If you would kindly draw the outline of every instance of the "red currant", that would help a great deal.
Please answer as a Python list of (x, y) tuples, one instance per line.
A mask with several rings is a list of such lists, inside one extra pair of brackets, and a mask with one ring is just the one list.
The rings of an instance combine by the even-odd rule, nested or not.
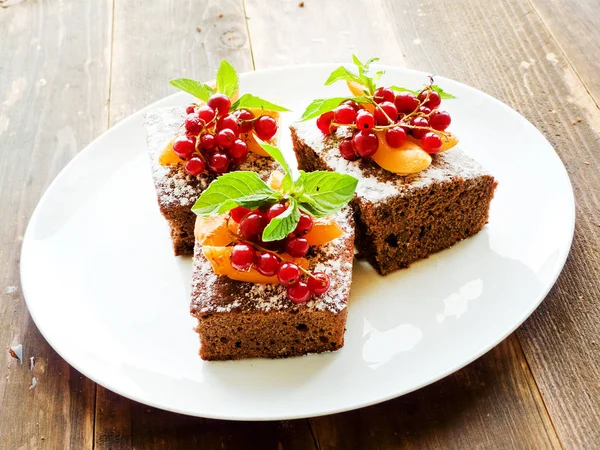
[(283, 285), (288, 286), (295, 283), (299, 283), (301, 272), (298, 265), (292, 262), (283, 262), (279, 267), (277, 274), (279, 280)]
[(306, 234), (312, 229), (313, 225), (313, 221), (312, 217), (302, 212), (299, 221), (293, 233), (297, 236), (301, 236)]
[(257, 271), (263, 275), (268, 277), (276, 275), (279, 269), (279, 260), (273, 253), (267, 252), (259, 255), (256, 263), (256, 267)]
[(241, 206), (237, 206), (237, 207), (232, 209), (230, 212), (231, 217), (236, 223), (240, 223), (240, 222), (245, 216), (251, 212), (251, 210)]
[(229, 158), (226, 154), (220, 153), (216, 153), (211, 156), (209, 163), (209, 167), (214, 173), (221, 174), (227, 172), (229, 164)]
[(206, 166), (205, 162), (201, 159), (197, 157), (193, 157), (188, 161), (187, 162), (185, 166), (185, 170), (191, 175), (192, 175), (196, 176), (201, 174), (205, 170)]
[(252, 239), (256, 237), (261, 234), (265, 227), (263, 222), (263, 218), (261, 214), (257, 212), (252, 212), (246, 215), (240, 222), (240, 233), (247, 239)]
[(293, 257), (303, 257), (308, 253), (310, 246), (306, 238), (301, 237), (297, 237), (288, 240), (286, 246), (286, 252)]
[(360, 108), (359, 104), (356, 101), (349, 99), (344, 101), (340, 104), (344, 105), (348, 105), (351, 106), (354, 110), (358, 112)]
[(300, 281), (287, 287), (287, 295), (290, 300), (295, 303), (305, 303), (310, 297), (310, 290), (307, 283)]
[(428, 132), (421, 138), (421, 145), (423, 149), (428, 153), (436, 153), (440, 151), (442, 146), (442, 141), (441, 137), (434, 132)]
[(352, 144), (355, 151), (362, 157), (366, 158), (372, 156), (377, 151), (379, 144), (378, 138), (375, 134), (370, 131), (366, 132), (364, 131), (360, 131), (355, 134), (352, 139)]
[(445, 111), (434, 111), (434, 113), (430, 116), (429, 120), (431, 127), (437, 130), (441, 131), (445, 130), (449, 126), (451, 122), (451, 118), (449, 113)]
[(231, 106), (231, 102), (230, 98), (223, 94), (219, 93), (215, 93), (208, 99), (207, 105), (213, 109), (219, 115), (226, 115), (229, 111)]
[(191, 113), (186, 116), (185, 123), (185, 127), (188, 132), (196, 135), (202, 131), (204, 126), (204, 122), (197, 113)]
[(393, 148), (399, 148), (405, 143), (406, 139), (406, 134), (405, 130), (401, 127), (392, 127), (386, 131), (385, 138), (388, 145)]
[(186, 136), (178, 136), (173, 142), (173, 150), (179, 158), (187, 159), (191, 157), (195, 150), (195, 140)]
[(216, 144), (221, 148), (230, 148), (233, 144), (237, 138), (236, 133), (232, 130), (227, 128), (220, 131), (216, 134)]
[(270, 116), (264, 115), (254, 122), (254, 128), (257, 136), (262, 140), (267, 141), (275, 135), (277, 131), (277, 123), (275, 119)]
[(211, 122), (215, 117), (216, 114), (213, 108), (212, 108), (207, 105), (202, 105), (197, 111), (197, 113), (202, 120), (207, 124)]
[(233, 144), (229, 150), (229, 153), (233, 160), (239, 160), (244, 161), (248, 154), (249, 150), (247, 145), (242, 139), (237, 139)]
[(311, 277), (308, 278), (307, 284), (312, 294), (319, 295), (325, 293), (329, 289), (330, 285), (330, 280), (328, 275), (322, 272), (314, 272)]
[(239, 125), (238, 120), (235, 116), (231, 114), (226, 114), (228, 115), (223, 116), (218, 120), (217, 125), (217, 130), (230, 129), (236, 134), (240, 133), (239, 132)]
[(267, 217), (269, 221), (283, 213), (287, 208), (284, 204), (280, 203), (277, 203), (273, 205), (267, 210)]
[(416, 110), (419, 106), (419, 101), (415, 95), (409, 92), (399, 92), (395, 98), (394, 103), (398, 111), (406, 114), (411, 113)]
[(247, 133), (251, 131), (253, 127), (253, 123), (252, 120), (256, 117), (250, 110), (246, 109), (240, 109), (235, 112), (239, 122), (240, 132)]
[[(433, 109), (437, 108), (440, 104), (441, 100), (440, 94), (432, 89), (425, 89), (419, 94), (418, 98), (422, 105)], [(427, 96), (429, 92), (429, 96)]]
[(424, 113), (422, 114), (429, 115), (431, 113), (431, 109), (430, 108), (425, 106), (421, 106), (420, 108), (419, 106), (419, 112)]
[(323, 114), (317, 118), (316, 122), (317, 126), (322, 133), (326, 135), (330, 134), (338, 127), (331, 127), (331, 123), (334, 117), (334, 111), (330, 111)]
[(387, 125), (391, 123), (390, 120), (395, 121), (398, 115), (398, 111), (396, 107), (393, 103), (389, 102), (383, 102), (378, 104), (375, 110), (374, 115), (375, 120), (378, 125)]
[(236, 270), (240, 271), (244, 271), (250, 269), (256, 260), (256, 253), (253, 247), (247, 244), (243, 243), (239, 243), (233, 246), (231, 256), (231, 264)]
[(186, 107), (186, 114), (190, 114), (195, 112), (195, 109), (196, 105), (194, 104), (190, 104), (190, 105)]
[(216, 141), (215, 136), (207, 133), (200, 135), (200, 147), (210, 152), (211, 151), (216, 147)]
[(334, 121), (339, 124), (348, 125), (353, 124), (356, 119), (357, 115), (356, 110), (351, 106), (346, 104), (342, 104), (334, 110)]
[(372, 129), (375, 125), (375, 119), (373, 115), (368, 111), (364, 110), (360, 110), (357, 115), (356, 120), (356, 124), (359, 130), (366, 131)]
[(391, 89), (382, 87), (380, 87), (375, 90), (373, 100), (377, 103), (390, 102), (394, 102), (395, 97), (394, 93)]
[(353, 147), (351, 138), (346, 138), (340, 142), (339, 146), (339, 150), (342, 157), (347, 160), (353, 161), (359, 158), (358, 154), (356, 152)]
[[(411, 120), (410, 124), (414, 126), (423, 127), (428, 127), (429, 123), (427, 119), (423, 117), (416, 117)], [(428, 130), (423, 129), (419, 129), (411, 128), (410, 131), (413, 136), (417, 139), (419, 139), (423, 137), (427, 131)]]

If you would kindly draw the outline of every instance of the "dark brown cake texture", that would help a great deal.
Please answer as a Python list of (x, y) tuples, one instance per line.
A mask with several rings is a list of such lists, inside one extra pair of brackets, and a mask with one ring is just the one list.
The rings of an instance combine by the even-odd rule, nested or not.
[(264, 358), (279, 358), (338, 350), (343, 346), (347, 311), (347, 303), (350, 292), (354, 251), (354, 226), (351, 209), (347, 206), (333, 217), (344, 232), (342, 236), (324, 245), (312, 247), (307, 257), (310, 264), (309, 270), (325, 272), (330, 278), (331, 287), (326, 293), (313, 297), (306, 303), (296, 304), (287, 299), (285, 286), (277, 284), (258, 284), (241, 282), (215, 275), (209, 261), (204, 257), (200, 245), (196, 242), (192, 280), (192, 296), (190, 312), (198, 321), (197, 331), (201, 340), (200, 357), (206, 360), (226, 360), (259, 357)]
[(339, 141), (345, 131), (341, 129), (330, 136), (323, 136), (314, 121), (291, 125), (292, 138), (299, 168), (306, 171), (327, 170), (350, 174), (359, 180), (355, 198), (351, 201), (356, 223), (356, 245), (360, 255), (365, 258), (383, 275), (407, 266), (413, 262), (427, 257), (479, 232), (488, 221), (489, 207), (497, 184), (496, 180), (475, 161), (457, 148), (433, 156), (433, 163), (425, 170), (414, 175), (400, 176), (383, 169), (370, 159), (362, 159), (350, 162), (341, 157), (338, 148)]
[[(158, 204), (161, 212), (169, 224), (175, 255), (181, 255), (194, 254), (194, 227), (196, 215), (190, 210), (200, 195), (216, 177), (213, 173), (204, 173), (200, 176), (192, 176), (187, 173), (182, 165), (163, 166), (158, 163), (159, 157), (185, 119), (185, 107), (168, 107), (154, 110), (146, 113), (145, 118), (148, 151), (150, 157), (151, 169), (157, 195)], [(238, 170), (256, 171), (265, 181), (277, 165), (270, 157), (261, 157), (251, 152), (246, 160)]]

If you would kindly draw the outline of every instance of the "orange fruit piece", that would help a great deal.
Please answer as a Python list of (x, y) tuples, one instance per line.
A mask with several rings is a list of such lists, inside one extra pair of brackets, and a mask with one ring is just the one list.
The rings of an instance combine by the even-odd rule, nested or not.
[(312, 247), (322, 245), (343, 235), (343, 231), (335, 221), (329, 218), (322, 218), (318, 219), (313, 219), (313, 228), (304, 236)]
[(168, 166), (181, 163), (184, 161), (176, 155), (173, 149), (173, 140), (171, 140), (165, 147), (164, 151), (160, 155), (158, 161), (160, 165), (164, 166)]
[(379, 144), (378, 151), (371, 157), (376, 163), (386, 170), (403, 175), (420, 172), (428, 167), (431, 163), (432, 159), (430, 155), (426, 152), (415, 142), (407, 139), (405, 143), (399, 148), (391, 148), (387, 143), (385, 137), (385, 130), (374, 131), (378, 138)]
[[(357, 82), (353, 81), (347, 81), (347, 85), (349, 89), (354, 96), (366, 96), (365, 91), (369, 92), (367, 87)], [(365, 109), (373, 114), (375, 110), (375, 106), (371, 104), (361, 104)]]
[(201, 245), (218, 246), (226, 246), (234, 240), (228, 228), (228, 222), (232, 222), (236, 225), (234, 221), (228, 221), (228, 217), (225, 213), (217, 216), (197, 217), (194, 230), (195, 238)]
[[(215, 274), (225, 276), (231, 279), (243, 282), (270, 284), (280, 284), (277, 276), (268, 277), (259, 273), (256, 269), (252, 268), (247, 271), (237, 271), (231, 264), (231, 259), (232, 247), (228, 247), (204, 245), (202, 249), (204, 255), (210, 262)], [(279, 255), (287, 261), (292, 261), (306, 269), (308, 268), (308, 261), (303, 258), (293, 258), (286, 253)]]

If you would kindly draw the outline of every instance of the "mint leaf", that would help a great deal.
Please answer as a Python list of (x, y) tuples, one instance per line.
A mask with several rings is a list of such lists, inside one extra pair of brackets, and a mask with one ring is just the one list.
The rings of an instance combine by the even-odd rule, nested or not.
[(222, 60), (219, 67), (216, 77), (216, 83), (217, 91), (226, 95), (230, 97), (238, 91), (239, 85), (239, 79), (236, 71), (231, 64), (226, 61), (227, 60)]
[(291, 175), (291, 169), (284, 156), (280, 149), (265, 142), (256, 136), (255, 139), (263, 149), (279, 163), (283, 167), (285, 174), (284, 178), (282, 181), (282, 189), (287, 190), (292, 186), (293, 182)]
[(290, 110), (282, 106), (277, 105), (254, 95), (250, 94), (243, 94), (231, 107), (231, 111), (242, 108), (260, 108), (267, 111), (271, 111), (286, 112)]
[(327, 171), (319, 171), (308, 173), (301, 171), (299, 179), (295, 183), (298, 193), (298, 199), (299, 208), (305, 211), (316, 218), (328, 216), (338, 211), (348, 203), (353, 197), (358, 181), (358, 180), (350, 175)]
[(271, 188), (254, 172), (239, 171), (225, 174), (219, 177), (211, 183), (209, 187), (204, 191), (192, 207), (192, 211), (201, 217), (224, 213), (238, 206), (242, 206), (250, 209), (256, 208), (266, 203), (271, 203), (281, 199), (281, 194), (275, 191)]
[(337, 98), (321, 99), (316, 99), (309, 105), (308, 105), (301, 118), (300, 121), (305, 121), (317, 117), (326, 112), (330, 111), (334, 109), (338, 106), (344, 101), (350, 99), (355, 101), (358, 103), (368, 103), (371, 101), (365, 97), (335, 97)]
[(215, 91), (208, 85), (192, 79), (186, 78), (179, 78), (170, 81), (170, 84), (179, 89), (205, 102), (207, 102), (210, 97)]
[(440, 95), (441, 99), (456, 99), (456, 97), (455, 96), (444, 91), (440, 86), (436, 85), (431, 85), (431, 88), (436, 91)]
[(300, 218), (300, 212), (296, 200), (291, 198), (288, 207), (284, 212), (272, 219), (263, 232), (262, 239), (263, 241), (267, 242), (280, 240), (286, 238), (296, 227)]
[(420, 93), (417, 91), (416, 91), (401, 87), (393, 85), (394, 86), (390, 86), (390, 89), (397, 92), (410, 92), (416, 96)]
[(341, 80), (352, 81), (359, 83), (361, 82), (359, 77), (355, 74), (351, 72), (341, 65), (340, 67), (336, 69), (331, 73), (329, 77), (325, 83), (325, 85), (330, 85), (336, 82)]

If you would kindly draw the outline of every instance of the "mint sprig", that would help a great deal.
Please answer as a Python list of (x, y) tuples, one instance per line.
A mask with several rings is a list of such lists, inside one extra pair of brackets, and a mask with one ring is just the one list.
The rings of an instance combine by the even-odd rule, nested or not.
[(233, 96), (237, 92), (239, 88), (239, 78), (237, 73), (233, 66), (228, 62), (226, 60), (222, 60), (216, 75), (216, 84), (217, 92), (223, 93), (229, 97)]
[(354, 64), (356, 65), (358, 73), (355, 73), (343, 66), (339, 67), (332, 72), (324, 85), (330, 85), (338, 81), (351, 81), (361, 84), (367, 88), (364, 92), (365, 96), (373, 96), (374, 93), (377, 87), (376, 85), (378, 81), (384, 73), (384, 71), (378, 71), (372, 76), (369, 75), (370, 71), (370, 65), (375, 62), (379, 61), (379, 58), (372, 58), (363, 63), (358, 58), (356, 55), (352, 55)]
[(202, 194), (191, 210), (201, 217), (224, 213), (238, 206), (254, 209), (268, 206), (277, 202), (287, 202), (287, 208), (283, 213), (272, 219), (263, 232), (262, 240), (266, 242), (280, 240), (286, 237), (296, 228), (302, 211), (316, 218), (325, 217), (335, 213), (344, 207), (353, 197), (358, 180), (350, 175), (327, 171), (320, 171), (308, 173), (302, 171), (296, 180), (292, 179), (290, 167), (283, 154), (277, 147), (258, 141), (262, 148), (280, 163), (285, 172), (281, 191), (275, 191), (259, 178), (256, 173), (240, 171), (228, 173), (217, 178)]
[(232, 104), (231, 109), (232, 111), (237, 109), (244, 108), (259, 108), (268, 111), (286, 112), (290, 111), (290, 110), (282, 106), (273, 103), (251, 94), (243, 94), (237, 101)]
[[(455, 96), (444, 91), (440, 86), (435, 84), (432, 84), (428, 87), (435, 91), (439, 94), (441, 99), (456, 99)], [(401, 87), (395, 85), (391, 85), (390, 89), (397, 92), (409, 92), (417, 96), (419, 95), (421, 91), (413, 90), (407, 88)]]
[(212, 87), (206, 84), (192, 79), (186, 78), (178, 78), (170, 81), (170, 84), (179, 89), (205, 102), (207, 102), (211, 95), (213, 95), (215, 92)]
[(359, 103), (372, 103), (367, 97), (353, 97), (338, 97), (326, 99), (316, 99), (308, 105), (301, 117), (300, 122), (305, 121), (319, 116), (324, 113), (331, 111), (338, 107), (343, 101), (349, 100), (353, 100)]

